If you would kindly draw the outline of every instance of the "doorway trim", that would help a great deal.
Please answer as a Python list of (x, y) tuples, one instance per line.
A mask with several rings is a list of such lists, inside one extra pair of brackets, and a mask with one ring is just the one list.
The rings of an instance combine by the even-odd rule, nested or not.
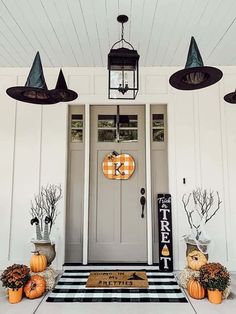
[[(153, 265), (153, 251), (152, 218), (152, 213), (151, 180), (151, 122), (150, 109), (151, 105), (149, 104), (141, 104), (145, 106), (145, 121), (146, 123), (145, 130), (146, 128), (145, 137), (146, 142), (145, 146), (145, 150), (146, 162), (145, 166), (146, 170), (146, 199), (147, 221), (147, 261), (148, 265)], [(91, 104), (85, 104), (85, 119), (84, 117), (85, 125), (85, 133), (84, 140), (85, 148), (84, 152), (85, 156), (84, 171), (84, 205), (83, 216), (84, 214), (83, 223), (83, 265), (88, 265), (88, 256), (89, 216), (89, 195), (90, 173), (90, 108)], [(95, 104), (98, 106), (100, 104)]]
[(151, 265), (153, 264), (153, 242), (152, 221), (152, 204), (151, 183), (151, 114), (150, 109), (151, 111), (151, 105), (149, 104), (145, 104), (145, 119), (146, 125), (145, 140), (146, 146), (145, 144), (146, 152), (146, 199), (147, 205), (146, 203), (147, 215), (147, 244), (148, 264)]
[(84, 213), (83, 226), (83, 264), (86, 265), (88, 264), (88, 235), (89, 229), (88, 231), (89, 225), (89, 189), (90, 179), (89, 181), (90, 173), (90, 104), (85, 104), (85, 120), (84, 118), (85, 124), (85, 128), (84, 126), (85, 134), (84, 140), (85, 144), (85, 146), (84, 153), (85, 151), (84, 168), (84, 208), (83, 215)]

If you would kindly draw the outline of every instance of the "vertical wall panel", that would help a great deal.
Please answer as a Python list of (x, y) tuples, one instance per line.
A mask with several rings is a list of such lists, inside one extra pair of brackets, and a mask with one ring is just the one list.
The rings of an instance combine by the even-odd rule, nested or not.
[(30, 202), (36, 192), (38, 194), (39, 184), (40, 150), (41, 118), (41, 106), (37, 106), (18, 102), (17, 107), (16, 134), (15, 151), (15, 166), (13, 186), (13, 195), (11, 232), (10, 255), (10, 260), (17, 262), (23, 259), (27, 261), (31, 253), (31, 245), (30, 241), (33, 234), (33, 230), (30, 224)]
[(52, 184), (61, 185), (63, 198), (58, 205), (59, 214), (53, 227), (51, 239), (55, 241), (57, 254), (54, 264), (54, 268), (60, 268), (64, 262), (65, 238), (65, 224), (66, 202), (66, 194), (67, 152), (67, 112), (68, 108), (67, 104), (61, 103), (43, 107), (42, 124), (41, 162), (41, 176), (40, 180), (41, 186), (45, 186), (48, 184)]
[[(224, 210), (227, 215), (226, 224), (228, 239), (227, 243), (228, 253), (228, 262), (231, 269), (235, 270), (236, 260), (236, 248), (234, 240), (232, 240), (236, 238), (236, 212), (235, 208), (236, 200), (236, 195), (235, 191), (236, 187), (236, 127), (236, 107), (234, 104), (230, 104), (222, 100), (222, 106), (223, 108), (222, 113), (224, 116), (224, 121), (223, 119), (225, 135), (224, 139), (225, 155), (225, 193), (226, 197)], [(225, 75), (222, 90), (224, 95), (231, 92), (235, 89), (235, 77), (234, 73), (229, 75)]]
[(1, 102), (0, 105), (0, 153), (1, 157), (0, 168), (0, 211), (1, 215), (0, 224), (0, 261), (6, 261), (8, 258), (9, 248), (10, 226), (11, 211), (12, 189), (13, 172), (14, 148), (15, 126), (15, 118), (16, 102), (12, 99), (9, 98), (5, 92), (6, 88), (12, 85), (16, 84), (16, 78), (9, 76), (0, 76), (0, 88), (1, 92), (0, 97)]
[[(174, 131), (169, 134), (170, 144), (175, 146), (175, 160), (171, 159), (173, 157), (169, 155), (169, 161), (175, 162), (175, 177), (169, 177), (170, 184), (171, 188), (175, 187), (175, 191), (169, 190), (172, 195), (173, 207), (172, 213), (173, 217), (174, 241), (174, 249), (175, 247), (174, 255), (179, 257), (175, 263), (175, 267), (182, 268), (185, 266), (185, 244), (182, 236), (189, 232), (189, 228), (183, 206), (182, 201), (182, 197), (185, 193), (189, 193), (195, 186), (195, 149), (194, 142), (195, 144), (194, 125), (194, 109), (193, 96), (191, 92), (184, 93), (178, 92), (171, 97), (170, 101), (172, 110), (174, 110), (174, 121), (169, 119), (168, 124), (174, 123)], [(182, 183), (185, 177), (186, 184)], [(174, 139), (170, 137), (174, 135)]]
[[(213, 242), (213, 245), (210, 255), (211, 260), (216, 260), (225, 263), (227, 255), (226, 246), (225, 213), (224, 191), (223, 180), (223, 176), (222, 145), (221, 123), (220, 114), (219, 86), (216, 84), (199, 92), (199, 125), (200, 147), (200, 157), (201, 181), (202, 188), (206, 188), (208, 190), (218, 191), (222, 202), (220, 209), (214, 217), (206, 224), (206, 230)], [(216, 226), (220, 232), (215, 232)], [(213, 246), (217, 246), (217, 250), (215, 250)], [(214, 202), (218, 202), (216, 198)], [(214, 208), (218, 204), (214, 204)]]
[(236, 200), (236, 192), (235, 194), (236, 188), (236, 122), (235, 124), (236, 118), (236, 108), (231, 105), (226, 105), (227, 136), (227, 146), (228, 158), (227, 162), (228, 166), (228, 177), (230, 204), (229, 212), (230, 214), (230, 225), (227, 226), (227, 228), (230, 228), (230, 237), (228, 245), (229, 249), (229, 257), (233, 266), (236, 262), (236, 248), (234, 239), (236, 239), (236, 212), (235, 208)]

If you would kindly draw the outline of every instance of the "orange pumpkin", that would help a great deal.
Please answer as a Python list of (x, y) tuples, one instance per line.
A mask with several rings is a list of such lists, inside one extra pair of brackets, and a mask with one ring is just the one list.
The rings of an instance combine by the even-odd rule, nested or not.
[(27, 298), (32, 299), (34, 299), (42, 296), (46, 290), (46, 283), (45, 279), (41, 276), (37, 275), (33, 275), (26, 284), (24, 288), (24, 292)]
[(135, 164), (134, 160), (132, 156), (128, 154), (119, 154), (115, 152), (112, 153), (107, 155), (106, 155), (103, 161), (102, 165), (102, 169), (104, 174), (106, 178), (110, 179), (121, 180), (126, 180), (130, 178), (134, 172), (135, 170)]
[(188, 293), (192, 298), (197, 299), (201, 299), (205, 298), (205, 290), (201, 285), (198, 280), (192, 278), (188, 281), (187, 288)]
[(35, 251), (30, 260), (30, 268), (32, 272), (41, 272), (45, 270), (47, 266), (47, 259), (45, 255), (42, 255), (38, 252), (40, 251)]

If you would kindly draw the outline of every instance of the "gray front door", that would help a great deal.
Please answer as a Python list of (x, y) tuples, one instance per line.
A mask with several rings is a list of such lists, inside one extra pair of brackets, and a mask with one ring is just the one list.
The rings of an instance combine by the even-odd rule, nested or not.
[[(140, 190), (145, 187), (145, 141), (144, 106), (119, 106), (119, 120), (117, 117), (117, 106), (93, 106), (91, 110), (91, 151), (90, 190), (89, 227), (89, 262), (147, 262), (146, 229), (146, 207), (144, 207), (144, 218), (141, 217)], [(125, 153), (131, 155), (135, 161), (135, 170), (132, 176), (127, 180), (116, 180), (106, 178), (102, 170), (102, 165), (104, 157), (115, 150), (118, 154)]]

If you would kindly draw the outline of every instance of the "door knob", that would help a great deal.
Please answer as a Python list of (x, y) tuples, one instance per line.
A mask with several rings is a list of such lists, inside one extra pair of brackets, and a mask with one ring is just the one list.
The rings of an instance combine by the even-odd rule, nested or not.
[(144, 218), (144, 209), (146, 202), (146, 198), (142, 195), (140, 198), (140, 202), (142, 209), (141, 214), (141, 218)]

